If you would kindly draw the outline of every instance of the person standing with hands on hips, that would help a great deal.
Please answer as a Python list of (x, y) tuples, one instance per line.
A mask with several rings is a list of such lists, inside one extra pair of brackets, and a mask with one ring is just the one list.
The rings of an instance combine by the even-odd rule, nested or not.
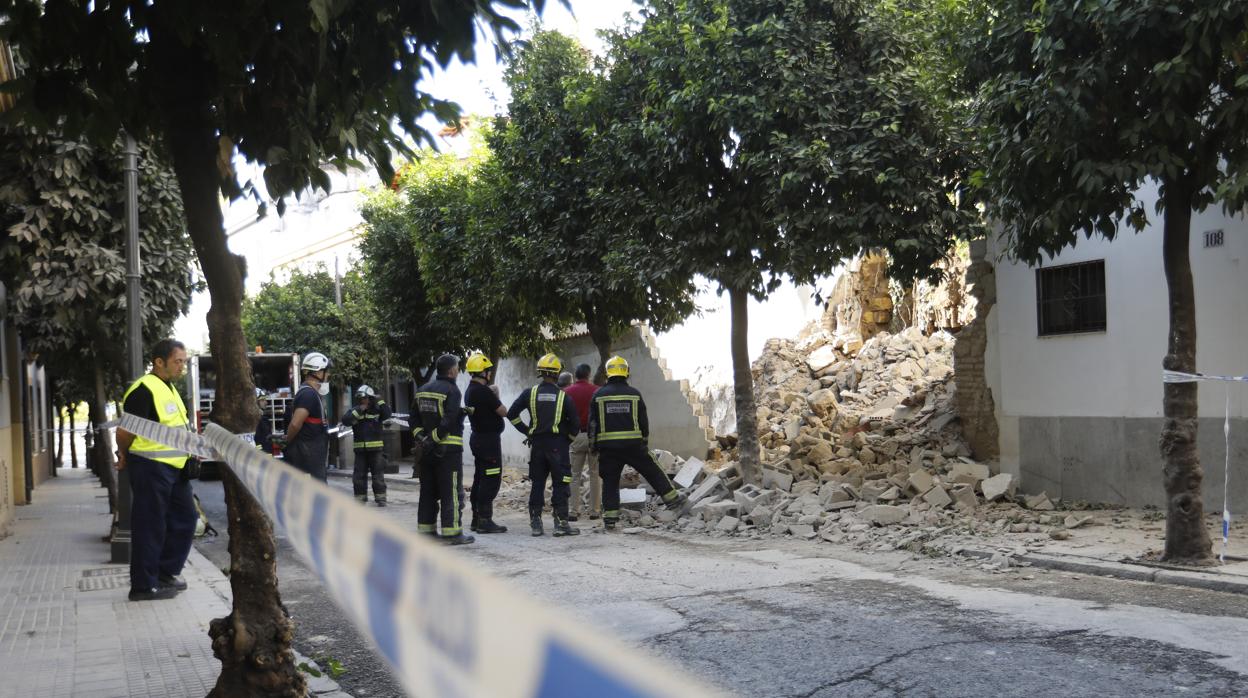
[[(188, 586), (180, 575), (190, 552), (198, 518), (186, 467), (188, 455), (171, 447), (117, 428), (118, 447), (116, 469), (129, 471), (132, 494), (132, 535), (129, 600), (136, 601), (169, 599)], [(185, 372), (187, 357), (184, 345), (172, 338), (157, 342), (151, 353), (152, 369), (129, 387), (123, 399), (123, 410), (128, 414), (175, 429), (189, 429), (188, 412), (174, 384)]]
[(283, 452), (286, 461), (300, 470), (323, 482), (327, 481), (327, 465), (329, 441), (327, 427), (325, 423), (322, 397), (329, 394), (330, 387), (328, 380), (330, 359), (320, 352), (312, 352), (303, 357), (301, 368), (303, 382), (294, 397), (290, 419), (284, 438), (285, 444)]
[(368, 480), (371, 474), (375, 504), (381, 508), (387, 505), (387, 489), (384, 478), (383, 439), (384, 422), (392, 417), (392, 410), (369, 385), (361, 385), (356, 392), (356, 406), (341, 419), (343, 424), (353, 429), (354, 468), (353, 473), (353, 491), (357, 500), (367, 503)]

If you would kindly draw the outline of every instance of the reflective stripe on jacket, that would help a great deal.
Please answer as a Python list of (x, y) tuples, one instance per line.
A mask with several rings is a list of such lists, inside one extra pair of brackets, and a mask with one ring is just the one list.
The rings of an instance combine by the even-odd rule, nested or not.
[(625, 447), (641, 444), (649, 437), (649, 426), (645, 403), (638, 390), (628, 385), (625, 379), (616, 377), (597, 390), (591, 403), (589, 433), (590, 442), (599, 448)]
[[(543, 381), (518, 396), (508, 411), (508, 418), (514, 426), (530, 438), (554, 435), (563, 435), (572, 440), (580, 431), (574, 405), (570, 397), (554, 383)], [(520, 416), (527, 410), (530, 422), (526, 423)]]
[(439, 377), (421, 387), (416, 395), (417, 411), (420, 423), (413, 427), (413, 434), (419, 438), (424, 433), (428, 433), (435, 443), (456, 450), (462, 451), (463, 443), (463, 420), (465, 415), (462, 406), (462, 397), (458, 387), (447, 379)]
[(353, 450), (379, 450), (384, 446), (383, 437), (384, 426), (383, 422), (391, 418), (392, 412), (384, 400), (378, 400), (375, 405), (364, 409), (357, 407), (350, 410), (342, 419), (343, 424), (352, 427), (353, 435)]

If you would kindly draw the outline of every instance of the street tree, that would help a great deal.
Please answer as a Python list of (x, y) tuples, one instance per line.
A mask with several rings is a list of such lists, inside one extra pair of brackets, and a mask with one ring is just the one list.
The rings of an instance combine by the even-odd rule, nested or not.
[(273, 278), (263, 284), (258, 294), (243, 301), (242, 324), (249, 346), (262, 346), (266, 352), (306, 353), (312, 351), (324, 352), (334, 362), (330, 380), (339, 387), (369, 382), (379, 384), (384, 368), (384, 350), (382, 334), (374, 320), (369, 285), (358, 268), (351, 268), (340, 280), (342, 308), (336, 304), (335, 280), (322, 263), (311, 269), (292, 269), (284, 280)]
[(510, 183), (479, 135), (469, 132), (471, 151), (466, 158), (454, 153), (425, 154), (405, 168), (400, 183), (403, 221), (416, 251), (421, 279), (430, 304), (429, 322), (457, 340), (464, 349), (481, 349), (496, 363), (502, 356), (544, 353), (547, 342), (543, 329), (556, 329), (567, 324), (564, 318), (550, 316), (549, 309), (531, 300), (535, 292), (541, 292), (536, 275), (525, 272), (525, 259), (517, 253), (507, 202)]
[(420, 256), (415, 244), (402, 195), (394, 189), (380, 189), (370, 194), (361, 210), (365, 224), (359, 242), (363, 272), (375, 300), (373, 304), (376, 324), (382, 334), (383, 345), (395, 362), (409, 371), (413, 377), (428, 379), (438, 356), (449, 351), (463, 351), (462, 337), (455, 328), (439, 322), (434, 315), (434, 304), (429, 297), (420, 269)]
[[(12, 114), (58, 124), (110, 142), (122, 128), (139, 138), (156, 137), (167, 146), (180, 188), (190, 233), (212, 299), (208, 320), (211, 352), (220, 367), (215, 419), (232, 432), (250, 431), (258, 418), (241, 324), (245, 261), (228, 250), (219, 197), (236, 198), (249, 189), (231, 167), (235, 155), (263, 167), (264, 189), (276, 199), (311, 188), (329, 189), (326, 165), (344, 168), (366, 158), (389, 180), (393, 154), (411, 152), (405, 134), (427, 137), (416, 121), (430, 111), (449, 121), (457, 109), (416, 88), (435, 61), (445, 66), (455, 56), (472, 61), (478, 24), (500, 39), (517, 27), (502, 11), (531, 6), (540, 10), (545, 0), (279, 0), (261, 3), (248, 0), (178, 3), (137, 0), (0, 0), (0, 38), (18, 46), (27, 58), (27, 72), (4, 86), (18, 95)], [(290, 650), (291, 622), (280, 602), (276, 577), (276, 552), (271, 522), (228, 468), (223, 475), (230, 526), (232, 614), (211, 624), (214, 653), (223, 663), (213, 696), (298, 695), (306, 688)]]
[[(1083, 236), (1113, 239), (1124, 231), (1143, 231), (1150, 223), (1147, 200), (1156, 192), (1155, 214), (1161, 218), (1161, 246), (1169, 304), (1169, 329), (1163, 369), (1191, 373), (1197, 369), (1195, 296), (1189, 256), (1192, 213), (1213, 206), (1241, 212), (1248, 201), (1248, 4), (1233, 1), (1089, 3), (1073, 0), (983, 0), (974, 5), (979, 18), (966, 45), (967, 76), (978, 89), (975, 126), (982, 137), (983, 170), (976, 176), (990, 216), (1003, 225), (1004, 239), (1017, 259), (1034, 263), (1075, 243)], [(1163, 387), (1164, 425), (1159, 439), (1168, 509), (1164, 560), (1205, 562), (1211, 555), (1211, 540), (1203, 520), (1202, 472), (1197, 449), (1197, 384), (1167, 382)]]
[[(125, 200), (122, 142), (118, 138), (99, 146), (20, 123), (0, 126), (0, 170), (7, 174), (0, 186), (0, 228), (6, 232), (0, 243), (0, 274), (7, 282), (14, 322), (28, 352), (37, 355), (58, 386), (63, 386), (62, 401), (88, 401), (91, 422), (98, 427), (105, 422), (107, 396), (119, 394), (129, 377), (126, 357)], [(194, 256), (187, 233), (176, 179), (159, 149), (142, 143), (139, 158), (140, 257), (145, 265), (141, 283), (143, 336), (153, 342), (168, 335), (175, 320), (187, 311), (194, 286), (192, 279)], [(108, 439), (95, 438), (93, 463), (110, 491), (110, 505), (115, 504), (115, 487)]]
[(512, 235), (508, 283), (524, 291), (526, 301), (538, 315), (582, 320), (599, 353), (598, 379), (605, 379), (605, 364), (610, 355), (612, 338), (634, 321), (644, 321), (657, 331), (667, 330), (693, 313), (695, 287), (676, 246), (660, 236), (645, 237), (640, 227), (645, 221), (629, 214), (634, 200), (603, 184), (614, 177), (615, 158), (605, 156), (598, 138), (614, 115), (609, 104), (603, 104), (602, 71), (588, 50), (574, 39), (554, 31), (538, 30), (510, 59), (504, 76), (511, 93), (507, 114), (486, 137), (508, 187), (498, 188)]
[(928, 89), (922, 89), (920, 62), (914, 59), (922, 43), (898, 31), (895, 23), (863, 1), (770, 3), (766, 0), (654, 0), (644, 12), (640, 28), (613, 37), (607, 104), (614, 119), (602, 136), (616, 163), (603, 171), (617, 173), (600, 191), (606, 209), (626, 207), (662, 245), (675, 243), (689, 273), (703, 274), (729, 295), (739, 460), (748, 481), (760, 479), (755, 399), (747, 343), (749, 297), (764, 298), (786, 276), (808, 283), (864, 249), (885, 248), (899, 277), (930, 274), (959, 231), (974, 225), (974, 212), (960, 207), (954, 194), (964, 169), (961, 153)]

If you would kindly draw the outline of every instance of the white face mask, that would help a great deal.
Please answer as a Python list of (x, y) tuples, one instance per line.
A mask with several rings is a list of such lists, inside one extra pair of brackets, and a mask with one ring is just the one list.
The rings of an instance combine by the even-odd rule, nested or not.
[(329, 395), (330, 391), (330, 387), (328, 383), (323, 381), (318, 384), (317, 390), (319, 395), (324, 396)]

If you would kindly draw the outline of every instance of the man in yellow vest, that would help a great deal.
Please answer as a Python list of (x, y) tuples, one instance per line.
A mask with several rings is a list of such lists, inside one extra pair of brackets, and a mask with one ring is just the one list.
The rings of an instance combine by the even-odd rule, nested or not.
[[(132, 533), (129, 599), (133, 601), (168, 599), (187, 587), (180, 575), (191, 548), (198, 517), (193, 500), (189, 478), (183, 477), (188, 454), (118, 428), (117, 432), (118, 452), (117, 470), (129, 470), (132, 495)], [(172, 339), (165, 339), (156, 344), (151, 354), (152, 370), (130, 386), (124, 396), (123, 409), (126, 413), (177, 429), (188, 429), (188, 413), (174, 383), (185, 373), (187, 358), (184, 344)]]

